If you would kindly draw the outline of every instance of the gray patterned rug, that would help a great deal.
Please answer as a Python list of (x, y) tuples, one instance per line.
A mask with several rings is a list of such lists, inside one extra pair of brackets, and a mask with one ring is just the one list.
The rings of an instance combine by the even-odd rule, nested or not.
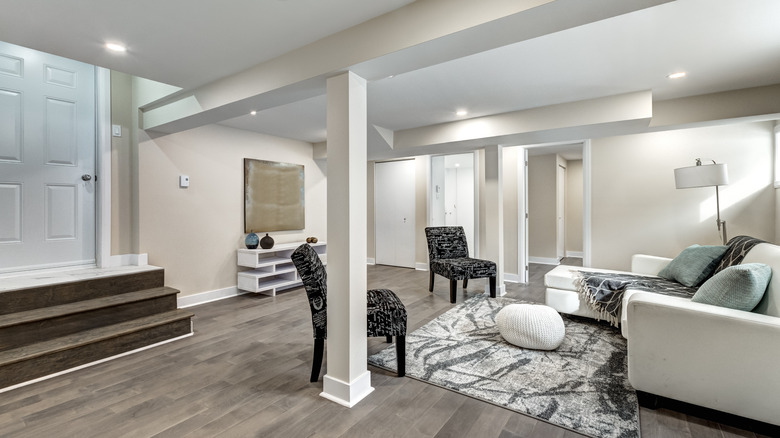
[[(504, 341), (495, 324), (495, 316), (503, 306), (521, 301), (505, 298), (490, 299), (485, 296), (476, 296), (455, 307), (407, 336), (407, 376), (440, 386), (523, 413), (582, 434), (598, 437), (639, 437), (639, 418), (636, 394), (628, 382), (627, 373), (626, 341), (617, 330), (605, 324), (585, 319), (563, 317), (566, 328), (566, 339), (556, 351), (523, 350)], [(368, 358), (370, 364), (393, 371), (396, 367), (395, 348), (390, 347)]]

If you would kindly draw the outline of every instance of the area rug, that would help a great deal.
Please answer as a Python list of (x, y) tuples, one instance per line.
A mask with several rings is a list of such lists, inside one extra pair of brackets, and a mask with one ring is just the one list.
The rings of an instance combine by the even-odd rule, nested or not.
[[(440, 386), (594, 437), (613, 437), (632, 438), (640, 436), (638, 406), (636, 393), (628, 382), (627, 369), (626, 341), (617, 330), (605, 324), (585, 319), (563, 316), (566, 329), (565, 340), (556, 351), (542, 351), (519, 348), (503, 340), (495, 323), (496, 314), (505, 305), (522, 302), (514, 299), (476, 296), (455, 307), (407, 336), (407, 376)], [(392, 371), (396, 370), (395, 347), (390, 347), (368, 358), (370, 364)]]

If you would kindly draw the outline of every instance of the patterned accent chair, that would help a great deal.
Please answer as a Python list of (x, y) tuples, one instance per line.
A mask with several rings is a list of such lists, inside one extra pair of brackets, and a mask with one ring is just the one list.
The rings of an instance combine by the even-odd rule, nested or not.
[(490, 297), (496, 298), (496, 265), (493, 261), (469, 258), (468, 247), (463, 227), (459, 226), (445, 226), (443, 227), (426, 227), (425, 232), (428, 246), (430, 279), (429, 284), (429, 291), (433, 293), (434, 283), (434, 274), (440, 275), (450, 280), (450, 303), (456, 303), (457, 280), (463, 280), (463, 288), (467, 289), (468, 278), (489, 278)]
[[(318, 381), (322, 363), (327, 326), (326, 306), (327, 302), (327, 277), (325, 269), (317, 253), (307, 244), (302, 244), (292, 253), (291, 258), (301, 278), (306, 291), (312, 315), (315, 344), (310, 382)], [(396, 336), (396, 348), (398, 376), (402, 378), (405, 374), (405, 339), (407, 323), (407, 314), (403, 304), (393, 291), (385, 289), (367, 290), (367, 336), (372, 337), (385, 336), (388, 343), (392, 342), (392, 337)]]

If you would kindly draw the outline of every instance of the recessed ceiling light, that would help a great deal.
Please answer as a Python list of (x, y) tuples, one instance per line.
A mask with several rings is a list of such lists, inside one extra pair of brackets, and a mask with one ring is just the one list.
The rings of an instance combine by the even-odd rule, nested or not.
[(126, 52), (126, 47), (120, 44), (116, 43), (106, 43), (105, 47), (108, 49), (112, 51), (119, 52)]
[(672, 79), (676, 79), (686, 77), (687, 73), (685, 72), (674, 72), (676, 73), (669, 74), (667, 77), (667, 78)]
[(257, 114), (257, 111), (254, 110), (250, 112), (250, 115), (254, 115), (253, 116)]
[(457, 116), (464, 116), (468, 114), (469, 113), (465, 110), (457, 110), (456, 113)]

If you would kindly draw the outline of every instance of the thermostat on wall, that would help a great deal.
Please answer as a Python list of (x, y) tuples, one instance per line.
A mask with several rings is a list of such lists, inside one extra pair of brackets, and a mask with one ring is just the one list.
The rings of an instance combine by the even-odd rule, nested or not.
[(180, 175), (180, 179), (179, 183), (181, 188), (184, 188), (189, 187), (189, 176), (185, 175)]

